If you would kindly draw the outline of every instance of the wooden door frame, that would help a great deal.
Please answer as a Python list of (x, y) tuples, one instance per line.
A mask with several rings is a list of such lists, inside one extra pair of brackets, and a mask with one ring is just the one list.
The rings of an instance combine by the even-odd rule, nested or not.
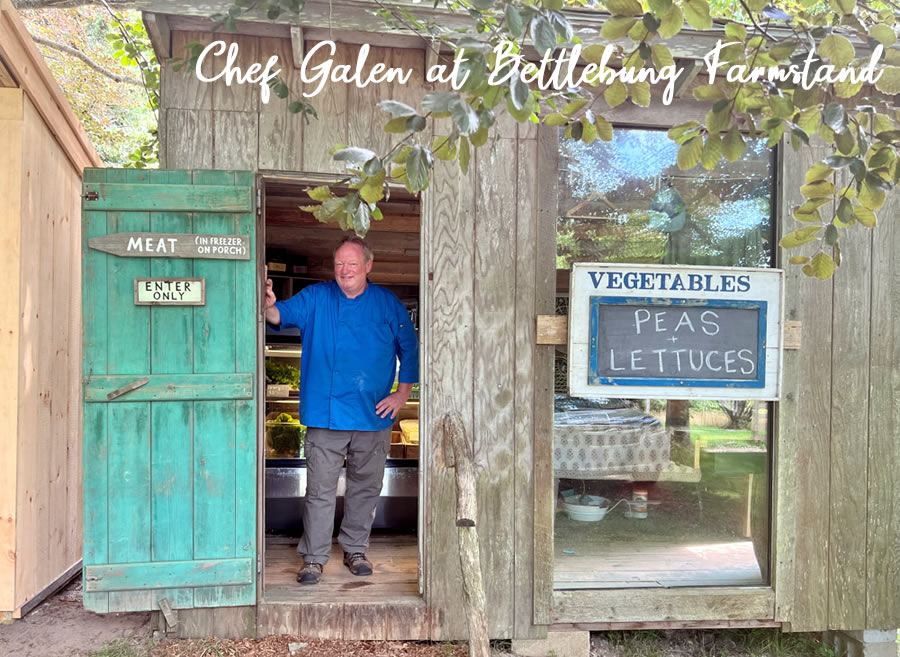
[[(420, 398), (420, 437), (420, 451), (418, 471), (417, 518), (418, 591), (420, 596), (425, 597), (426, 565), (424, 550), (425, 527), (424, 522), (424, 500), (427, 494), (427, 466), (429, 455), (428, 424), (429, 409), (424, 383), (428, 360), (421, 357), (425, 340), (425, 327), (430, 310), (423, 282), (427, 280), (427, 259), (425, 255), (426, 216), (430, 220), (427, 192), (423, 192), (419, 201), (420, 229), (420, 271), (418, 300), (419, 304)], [(257, 548), (258, 552), (257, 603), (263, 602), (265, 565), (265, 403), (265, 322), (262, 297), (258, 301), (257, 352), (258, 356), (257, 377), (260, 402), (257, 411), (257, 450), (258, 456), (257, 493)], [(260, 265), (265, 266), (266, 233), (265, 206), (266, 184), (276, 182), (300, 185), (333, 185), (344, 177), (337, 174), (310, 173), (297, 171), (290, 172), (267, 170), (258, 170), (256, 174), (257, 226), (257, 290), (262, 290), (265, 283)], [(403, 185), (391, 184), (391, 189), (403, 190)]]

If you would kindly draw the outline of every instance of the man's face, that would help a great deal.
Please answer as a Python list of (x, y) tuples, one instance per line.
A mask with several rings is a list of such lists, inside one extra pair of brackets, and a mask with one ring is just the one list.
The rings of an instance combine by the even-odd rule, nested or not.
[(362, 293), (366, 286), (366, 277), (372, 267), (372, 261), (366, 262), (362, 248), (358, 244), (348, 243), (341, 246), (335, 254), (334, 267), (335, 279), (339, 286), (346, 296), (352, 298)]

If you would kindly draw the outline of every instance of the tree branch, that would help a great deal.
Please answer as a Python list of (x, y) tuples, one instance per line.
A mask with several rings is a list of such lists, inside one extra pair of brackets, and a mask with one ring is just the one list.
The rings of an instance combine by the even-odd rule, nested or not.
[(32, 35), (32, 39), (37, 43), (45, 46), (71, 55), (79, 59), (92, 69), (97, 72), (117, 82), (131, 85), (142, 86), (141, 81), (130, 77), (117, 74), (99, 65), (82, 52), (74, 48), (36, 35)]

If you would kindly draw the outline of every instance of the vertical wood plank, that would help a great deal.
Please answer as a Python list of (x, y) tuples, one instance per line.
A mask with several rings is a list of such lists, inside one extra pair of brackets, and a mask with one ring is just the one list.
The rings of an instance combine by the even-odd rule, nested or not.
[(5, 281), (14, 281), (0, 297), (0, 380), (8, 382), (7, 393), (0, 397), (0, 424), (3, 428), (0, 438), (0, 610), (11, 611), (15, 608), (16, 536), (16, 470), (18, 459), (18, 403), (19, 397), (18, 372), (20, 360), (19, 346), (21, 331), (19, 320), (20, 312), (20, 286), (21, 230), (22, 163), (22, 117), (24, 109), (24, 90), (3, 88), (0, 92), (0, 141), (5, 146), (0, 151), (0, 247), (6, 255), (0, 263), (0, 277)]
[[(900, 486), (900, 368), (900, 269), (897, 263), (897, 252), (900, 247), (900, 230), (895, 219), (900, 213), (900, 197), (894, 191), (879, 212), (879, 224), (875, 230), (871, 262), (872, 305), (870, 355), (868, 458), (866, 556), (866, 617), (865, 628), (892, 628), (900, 624), (900, 599), (896, 584), (900, 579), (900, 505), (898, 493)], [(863, 230), (855, 225), (852, 230)]]
[(491, 613), (488, 619), (490, 636), (497, 638), (512, 637), (514, 591), (515, 503), (514, 499), (515, 431), (515, 295), (509, 292), (516, 289), (515, 188), (509, 181), (516, 180), (516, 153), (514, 140), (499, 139), (476, 152), (478, 186), (476, 194), (474, 307), (477, 319), (472, 347), (474, 354), (474, 417), (473, 432), (476, 459), (481, 469), (479, 480), (479, 535), (486, 600)]
[(254, 112), (220, 111), (217, 107), (213, 114), (214, 137), (213, 142), (213, 168), (224, 169), (255, 170), (258, 160), (259, 116)]
[[(194, 402), (194, 524), (193, 528), (194, 559), (199, 560), (235, 556), (235, 490), (234, 483), (235, 461), (235, 417), (233, 401)], [(198, 606), (205, 606), (200, 601), (199, 588), (195, 592)]]
[[(829, 528), (831, 388), (832, 282), (808, 278), (796, 267), (785, 267), (785, 320), (802, 321), (804, 329), (802, 349), (784, 352), (782, 399), (776, 406), (775, 461), (775, 562), (776, 620), (790, 623), (792, 631), (814, 631), (827, 629)], [(779, 149), (779, 198), (777, 215), (780, 236), (793, 230), (792, 207), (804, 201), (799, 191), (807, 168), (827, 154), (824, 147), (818, 145), (798, 153), (788, 148)], [(831, 205), (826, 205), (821, 212), (827, 214)]]
[(434, 436), (426, 465), (431, 483), (426, 491), (424, 544), (430, 546), (424, 557), (428, 560), (426, 590), (427, 604), (435, 611), (431, 620), (431, 639), (438, 640), (468, 636), (464, 617), (455, 521), (455, 474), (445, 468), (446, 458), (434, 428), (442, 412), (457, 411), (470, 428), (473, 422), (474, 362), (471, 346), (474, 339), (474, 256), (475, 166), (470, 167), (468, 175), (462, 175), (455, 163), (436, 162), (433, 193), (429, 195), (431, 205), (424, 222), (431, 238), (427, 244), (429, 280), (427, 291), (432, 318), (427, 327), (431, 348), (423, 352), (428, 360), (426, 389), (431, 391), (431, 407), (442, 411), (428, 419), (428, 435)]
[[(108, 374), (145, 374), (150, 371), (149, 307), (134, 305), (133, 278), (150, 276), (150, 258), (123, 258), (113, 257), (108, 260), (108, 309), (115, 314), (115, 320), (108, 323)], [(107, 216), (109, 233), (149, 231), (150, 226), (149, 213), (139, 212), (108, 212)], [(120, 172), (110, 171), (109, 176)]]
[[(859, 537), (866, 535), (866, 517), (867, 485), (869, 406), (869, 331), (863, 329), (871, 322), (871, 232), (861, 226), (854, 226), (841, 237), (842, 264), (836, 273), (833, 285), (832, 372), (830, 464), (830, 529), (828, 561), (829, 606), (828, 625), (829, 629), (861, 629), (866, 627), (866, 552)], [(848, 176), (843, 176), (841, 186), (851, 183)], [(806, 385), (813, 387), (816, 380), (810, 379)]]
[[(147, 511), (151, 505), (150, 446), (150, 404), (146, 402), (109, 403), (108, 422), (108, 486), (109, 542), (108, 563), (138, 563), (151, 561), (151, 516)], [(147, 608), (150, 603), (150, 592), (109, 592), (110, 611), (127, 611)]]
[(515, 449), (514, 516), (515, 520), (514, 571), (514, 637), (519, 638), (539, 638), (543, 632), (534, 630), (534, 568), (545, 568), (546, 564), (536, 564), (534, 560), (534, 535), (535, 529), (534, 448), (535, 316), (535, 278), (537, 214), (536, 190), (537, 186), (537, 142), (521, 140), (517, 143), (516, 226), (516, 277), (514, 362), (515, 366)]
[(165, 131), (166, 157), (164, 164), (169, 169), (213, 168), (213, 113), (209, 110), (192, 110), (166, 109)]
[[(108, 456), (107, 433), (108, 421), (106, 404), (87, 404), (84, 413), (84, 431), (83, 454), (84, 467), (83, 500), (83, 521), (84, 525), (83, 546), (83, 562), (85, 566), (108, 563), (108, 527), (109, 523), (107, 502), (108, 488)], [(98, 613), (105, 613), (109, 611), (109, 594), (105, 592), (84, 592), (85, 607)], [(85, 317), (90, 316), (86, 310)]]
[[(311, 100), (319, 116), (313, 129), (306, 131), (303, 142), (303, 163), (306, 171), (316, 173), (340, 173), (344, 171), (343, 164), (332, 160), (331, 151), (336, 144), (346, 144), (348, 140), (347, 124), (349, 107), (349, 85), (341, 83), (326, 83), (321, 92)], [(353, 63), (349, 57), (355, 48), (344, 44), (337, 44), (333, 59), (328, 48), (324, 46), (315, 52), (309, 63), (311, 67), (317, 66), (332, 58), (335, 65)], [(310, 52), (317, 42), (306, 42), (306, 53)]]
[[(259, 84), (239, 84), (236, 79), (229, 85), (227, 78), (223, 76), (213, 83), (203, 83), (212, 89), (212, 107), (217, 111), (257, 113), (261, 89)], [(224, 54), (214, 57), (210, 55), (205, 62), (212, 67), (213, 75), (223, 70), (232, 44), (237, 46), (237, 56), (233, 64), (245, 72), (255, 63), (259, 63), (264, 67), (266, 62), (259, 57), (259, 37), (238, 34), (206, 33), (205, 38), (225, 41), (226, 47)]]
[[(260, 103), (259, 108), (258, 169), (303, 171), (302, 144), (305, 120), (298, 114), (292, 114), (287, 109), (287, 103), (272, 95), (268, 103)], [(291, 91), (291, 98), (301, 100), (303, 88), (299, 70), (293, 67), (291, 44), (290, 39), (276, 38), (260, 38), (260, 59), (267, 61), (270, 56), (277, 55), (279, 59), (280, 75)], [(310, 127), (314, 130), (316, 124), (312, 123)]]
[[(160, 87), (160, 106), (168, 110), (212, 110), (213, 84), (201, 81), (195, 74), (194, 70), (184, 67), (179, 71), (174, 71), (172, 61), (168, 60), (161, 68)], [(209, 32), (178, 31), (172, 31), (172, 50), (173, 58), (189, 58), (191, 54), (187, 50), (187, 43), (196, 42), (206, 45), (220, 37)], [(212, 77), (214, 62), (219, 64), (217, 71), (221, 70), (221, 58), (206, 57), (202, 70), (206, 77)]]
[[(86, 404), (83, 415), (83, 444), (82, 449), (83, 475), (83, 560), (85, 565), (107, 563), (108, 518), (106, 501), (108, 488), (107, 471), (107, 404)], [(88, 248), (88, 238), (106, 234), (107, 223), (106, 212), (82, 212), (82, 241), (81, 252), (83, 272), (82, 313), (83, 328), (82, 333), (82, 372), (84, 376), (107, 374), (107, 323), (108, 319), (107, 270), (108, 254)], [(100, 613), (108, 612), (108, 592), (84, 593), (84, 603), (87, 608)], [(106, 182), (106, 169), (85, 170), (84, 182)]]
[[(534, 510), (534, 624), (550, 624), (550, 608), (553, 591), (553, 530), (555, 503), (553, 496), (553, 409), (552, 402), (553, 384), (554, 346), (536, 346), (534, 362)], [(556, 275), (556, 225), (558, 208), (557, 189), (558, 184), (559, 134), (557, 128), (541, 127), (538, 132), (537, 145), (537, 215), (535, 261), (535, 314), (555, 314)]]
[[(383, 131), (383, 124), (390, 118), (390, 114), (381, 110), (377, 105), (381, 100), (390, 99), (393, 85), (385, 84), (371, 84), (362, 88), (353, 88), (348, 100), (352, 105), (352, 111), (348, 113), (348, 145), (369, 148), (379, 155), (387, 154), (393, 138), (400, 137)], [(392, 49), (379, 47), (371, 47), (368, 58), (369, 65), (365, 70), (365, 76), (375, 63), (382, 63), (388, 67), (392, 66)], [(353, 46), (352, 59), (356, 59), (359, 46)]]

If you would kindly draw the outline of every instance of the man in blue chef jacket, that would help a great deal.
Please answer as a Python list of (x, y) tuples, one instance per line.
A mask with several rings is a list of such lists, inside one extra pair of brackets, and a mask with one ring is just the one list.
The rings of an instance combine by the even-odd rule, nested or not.
[[(393, 293), (366, 280), (373, 264), (373, 254), (363, 238), (345, 237), (334, 252), (334, 281), (311, 285), (286, 301), (276, 301), (271, 279), (266, 281), (265, 320), (276, 329), (295, 327), (300, 328), (302, 345), (300, 405), (300, 422), (308, 427), (306, 435), (307, 484), (303, 518), (304, 533), (296, 549), (305, 561), (297, 576), (299, 584), (318, 584), (330, 553), (338, 479), (346, 456), (347, 460), (344, 514), (338, 539), (344, 551), (344, 563), (354, 576), (372, 575), (373, 566), (366, 556), (376, 505), (381, 491), (392, 426), (400, 408), (405, 404), (418, 377), (418, 340), (405, 307)], [(400, 362), (398, 389), (391, 394), (398, 357)]]

